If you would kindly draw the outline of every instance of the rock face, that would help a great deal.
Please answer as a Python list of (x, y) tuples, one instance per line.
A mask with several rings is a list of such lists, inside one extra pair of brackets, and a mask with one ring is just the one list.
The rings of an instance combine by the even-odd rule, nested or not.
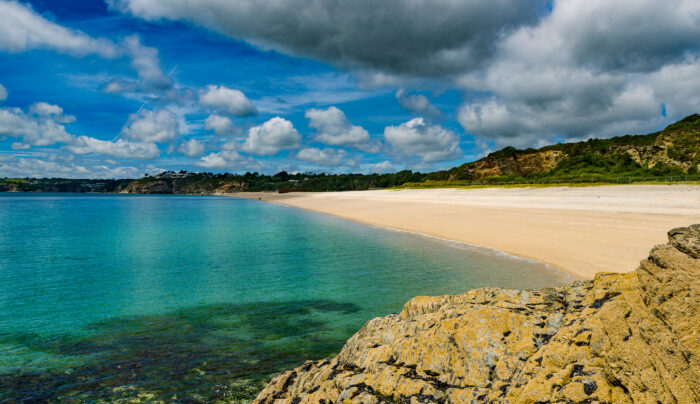
[(518, 403), (698, 403), (700, 399), (700, 224), (669, 231), (669, 244), (656, 246), (636, 271), (625, 274), (600, 273), (591, 281), (576, 282), (569, 286), (532, 291), (521, 291), (492, 288), (473, 290), (461, 295), (434, 297), (417, 297), (407, 302), (401, 314), (370, 320), (347, 344), (335, 359), (307, 363), (274, 379), (257, 397), (256, 403), (466, 403), (471, 402)]
[(555, 168), (560, 161), (568, 155), (558, 150), (546, 150), (544, 151), (537, 151), (526, 154), (515, 155), (505, 158), (494, 158), (490, 157), (484, 158), (464, 166), (463, 172), (471, 178), (478, 179), (497, 176), (510, 175), (526, 176), (531, 174), (548, 172)]
[(121, 193), (144, 194), (169, 194), (173, 193), (172, 186), (165, 181), (161, 181), (143, 182), (134, 181), (121, 191)]
[(478, 180), (490, 177), (503, 176), (514, 176), (525, 177), (532, 174), (543, 174), (555, 170), (559, 164), (571, 158), (583, 157), (587, 153), (607, 158), (627, 155), (641, 167), (651, 168), (662, 166), (679, 168), (682, 173), (694, 174), (700, 172), (700, 115), (694, 114), (666, 127), (663, 131), (646, 135), (616, 137), (611, 139), (552, 145), (537, 150), (533, 149), (518, 150), (512, 147), (507, 147), (476, 161), (464, 164), (448, 171), (450, 180)]
[(121, 193), (144, 194), (213, 194), (220, 193), (241, 192), (246, 190), (246, 184), (240, 181), (227, 180), (215, 181), (190, 181), (187, 179), (177, 179), (167, 178), (163, 179), (156, 177), (152, 177), (130, 182), (124, 188), (120, 190)]

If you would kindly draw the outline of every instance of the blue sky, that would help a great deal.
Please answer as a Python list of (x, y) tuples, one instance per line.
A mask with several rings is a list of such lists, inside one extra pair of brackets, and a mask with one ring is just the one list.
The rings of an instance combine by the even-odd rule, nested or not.
[(368, 0), (344, 3), (333, 0), (276, 2), (272, 0), (201, 0), (15, 1), (0, 1), (0, 176), (77, 177), (134, 177), (163, 170), (230, 172), (260, 171), (386, 172), (403, 169), (432, 170), (460, 164), (507, 145), (530, 147), (561, 141), (649, 132), (699, 109), (700, 69), (700, 6), (694, 1), (672, 1), (676, 7), (660, 7), (652, 1), (589, 2), (575, 0), (520, 2), (506, 0), (418, 1), (388, 0), (378, 5)]

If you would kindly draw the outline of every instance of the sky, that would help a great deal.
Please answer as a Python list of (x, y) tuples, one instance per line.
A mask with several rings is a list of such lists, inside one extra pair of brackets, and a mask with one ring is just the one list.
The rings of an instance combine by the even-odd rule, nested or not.
[(0, 1), (0, 177), (135, 178), (168, 170), (223, 172), (389, 172), (405, 169), (428, 171), (456, 166), (507, 146), (536, 147), (552, 143), (656, 131), (685, 116), (700, 111), (700, 0), (353, 0), (82, 0)]

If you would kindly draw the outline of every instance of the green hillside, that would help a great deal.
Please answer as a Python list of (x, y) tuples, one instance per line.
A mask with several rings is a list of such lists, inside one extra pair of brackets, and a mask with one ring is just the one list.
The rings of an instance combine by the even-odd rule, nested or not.
[(331, 191), (360, 190), (406, 186), (452, 186), (472, 183), (493, 184), (516, 182), (594, 182), (612, 178), (647, 179), (670, 176), (698, 176), (700, 167), (700, 115), (694, 114), (657, 132), (645, 135), (628, 135), (604, 139), (591, 139), (581, 142), (557, 144), (535, 149), (517, 149), (510, 147), (494, 152), (481, 159), (446, 170), (428, 173), (415, 172), (408, 170), (386, 174), (356, 174), (292, 173), (282, 172), (272, 175), (256, 173), (230, 174), (168, 172), (135, 180), (12, 179), (0, 179), (0, 191), (37, 192), (100, 192), (205, 194), (247, 191)]

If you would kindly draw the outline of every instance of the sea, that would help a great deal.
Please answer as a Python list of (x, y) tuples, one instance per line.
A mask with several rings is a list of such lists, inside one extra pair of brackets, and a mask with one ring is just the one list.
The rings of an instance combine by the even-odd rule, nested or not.
[(539, 288), (571, 282), (570, 276), (539, 262), (517, 258), (494, 250), (355, 223), (327, 215), (252, 200), (215, 196), (18, 193), (0, 193), (0, 402), (249, 402), (273, 376), (311, 360), (320, 360), (338, 354), (347, 339), (372, 318), (400, 312), (404, 303), (416, 295), (457, 294), (477, 287)]

